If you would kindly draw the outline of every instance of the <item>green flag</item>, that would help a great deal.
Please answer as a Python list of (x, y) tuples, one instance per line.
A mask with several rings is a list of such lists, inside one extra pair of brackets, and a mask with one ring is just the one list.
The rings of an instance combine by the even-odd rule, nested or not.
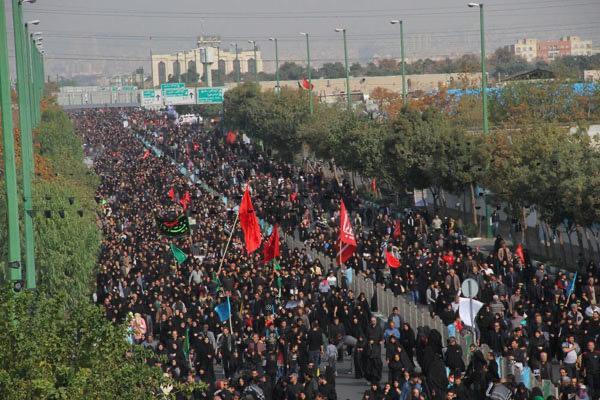
[(274, 263), (274, 270), (276, 271), (280, 271), (281, 269), (281, 267), (279, 263), (275, 262)]
[(187, 256), (182, 250), (175, 246), (176, 245), (171, 244), (170, 247), (171, 250), (175, 259), (176, 259), (177, 263), (181, 265), (182, 264), (186, 261), (187, 257)]
[(216, 284), (216, 292), (218, 293), (221, 289), (221, 284), (220, 280), (215, 272), (213, 272), (213, 276), (212, 278), (213, 282)]
[(185, 340), (183, 346), (183, 354), (185, 355), (186, 359), (189, 357), (190, 345), (189, 335), (190, 333), (189, 327), (187, 328), (186, 329)]

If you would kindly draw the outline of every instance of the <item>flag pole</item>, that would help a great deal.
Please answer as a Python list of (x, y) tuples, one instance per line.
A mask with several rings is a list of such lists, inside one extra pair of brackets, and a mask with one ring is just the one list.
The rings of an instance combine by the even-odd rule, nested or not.
[(216, 275), (220, 274), (225, 257), (228, 250), (228, 248), (232, 239), (233, 234), (237, 225), (238, 220), (239, 216), (239, 211), (236, 215), (235, 219), (234, 224), (231, 229), (231, 231), (223, 254), (221, 259), (219, 268)]
[(230, 295), (227, 295), (227, 302), (229, 310), (229, 319), (230, 331), (232, 335), (234, 334), (232, 320), (232, 312), (230, 300)]

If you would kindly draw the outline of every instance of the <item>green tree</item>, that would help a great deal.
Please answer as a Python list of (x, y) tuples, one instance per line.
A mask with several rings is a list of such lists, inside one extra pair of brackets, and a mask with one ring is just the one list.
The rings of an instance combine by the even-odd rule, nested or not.
[(325, 78), (332, 79), (341, 78), (345, 78), (345, 69), (344, 65), (340, 62), (336, 62), (334, 63), (324, 63), (319, 69), (319, 75)]
[(302, 78), (305, 74), (305, 68), (293, 62), (285, 62), (280, 65), (280, 80), (298, 80)]

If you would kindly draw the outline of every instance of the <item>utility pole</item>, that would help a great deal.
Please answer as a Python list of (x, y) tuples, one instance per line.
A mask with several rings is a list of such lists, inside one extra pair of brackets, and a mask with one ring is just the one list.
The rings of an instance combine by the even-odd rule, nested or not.
[[(21, 139), (22, 172), (23, 180), (25, 245), (25, 261), (26, 289), (36, 289), (35, 250), (33, 223), (32, 178), (34, 172), (32, 126), (30, 107), (31, 103), (29, 86), (31, 81), (29, 74), (28, 58), (26, 53), (28, 40), (25, 36), (25, 29), (22, 16), (22, 1), (12, 0), (12, 9), (17, 75), (17, 87), (19, 111), (19, 120)], [(27, 25), (38, 25), (39, 20), (27, 22)]]
[(7, 276), (10, 281), (18, 281), (22, 280), (19, 225), (18, 196), (16, 173), (14, 141), (11, 96), (11, 85), (9, 71), (7, 36), (7, 28), (4, 3), (0, 9), (0, 110), (2, 114), (3, 148), (4, 170), (4, 176), (6, 192), (7, 221), (8, 229), (8, 243)]
[(350, 89), (349, 73), (348, 56), (347, 46), (346, 33), (346, 28), (336, 28), (335, 31), (338, 32), (342, 32), (343, 34), (344, 55), (345, 59), (345, 67), (346, 87), (347, 107), (348, 111), (352, 111), (352, 101)]

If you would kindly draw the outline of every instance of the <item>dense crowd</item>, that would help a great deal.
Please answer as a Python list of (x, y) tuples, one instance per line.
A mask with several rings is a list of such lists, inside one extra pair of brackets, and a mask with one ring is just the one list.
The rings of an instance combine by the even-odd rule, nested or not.
[[(162, 114), (138, 110), (104, 110), (79, 112), (73, 117), (102, 182), (97, 192), (103, 208), (101, 222), (104, 234), (96, 294), (110, 320), (130, 322), (131, 341), (153, 349), (158, 356), (151, 360), (176, 380), (208, 383), (210, 388), (193, 392), (194, 398), (335, 399), (339, 360), (352, 359), (352, 374), (370, 384), (361, 397), (369, 399), (478, 399), (510, 393), (515, 399), (543, 399), (538, 388), (528, 389), (527, 373), (560, 385), (560, 398), (594, 399), (600, 397), (600, 354), (597, 349), (600, 321), (599, 266), (591, 261), (572, 286), (567, 274), (550, 275), (542, 264), (534, 263), (525, 252), (517, 255), (499, 238), (490, 254), (467, 247), (459, 222), (416, 211), (394, 212), (386, 207), (374, 207), (362, 201), (350, 182), (327, 178), (326, 166), (305, 161), (297, 165), (278, 161), (241, 136), (227, 141), (224, 130), (175, 124)], [(439, 331), (425, 327), (412, 327), (396, 310), (382, 322), (375, 317), (376, 305), (362, 293), (352, 293), (337, 264), (323, 265), (304, 250), (283, 248), (276, 265), (263, 263), (260, 252), (246, 254), (242, 236), (234, 230), (233, 240), (220, 265), (245, 185), (251, 188), (254, 205), (266, 237), (270, 225), (277, 223), (287, 235), (297, 233), (305, 245), (335, 258), (341, 198), (352, 213), (358, 248), (345, 266), (384, 285), (396, 295), (409, 294), (413, 301), (424, 304), (445, 323), (449, 340), (445, 344)], [(485, 304), (476, 319), (477, 343), (471, 347), (466, 363), (456, 337), (466, 332), (455, 307), (465, 278), (475, 278), (480, 288), (478, 299)], [(157, 231), (155, 219), (185, 213), (193, 221), (190, 235), (179, 238), (166, 237)], [(216, 192), (191, 183), (170, 161), (174, 158)], [(214, 308), (229, 298), (232, 317), (222, 322)], [(497, 358), (508, 359), (512, 373), (500, 380)], [(141, 137), (163, 151), (165, 156), (147, 155)], [(170, 250), (173, 243), (190, 256), (180, 265)], [(385, 254), (388, 250), (400, 260), (400, 268), (388, 268)], [(192, 198), (185, 212), (180, 201), (188, 192)]]

